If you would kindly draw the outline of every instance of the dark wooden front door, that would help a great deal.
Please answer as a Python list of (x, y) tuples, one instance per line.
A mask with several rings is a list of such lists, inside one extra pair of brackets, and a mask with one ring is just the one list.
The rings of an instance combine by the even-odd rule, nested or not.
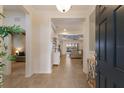
[(100, 5), (96, 7), (96, 52), (97, 56), (96, 57), (97, 61), (96, 70), (96, 87), (104, 88), (119, 87), (124, 87), (124, 6), (113, 6), (111, 5), (109, 6)]

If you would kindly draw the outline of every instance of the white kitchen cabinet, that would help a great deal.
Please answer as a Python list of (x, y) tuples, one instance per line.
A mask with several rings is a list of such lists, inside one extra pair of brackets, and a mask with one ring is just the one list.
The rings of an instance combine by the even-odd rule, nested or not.
[(59, 65), (60, 63), (60, 52), (57, 51), (53, 53), (53, 65)]

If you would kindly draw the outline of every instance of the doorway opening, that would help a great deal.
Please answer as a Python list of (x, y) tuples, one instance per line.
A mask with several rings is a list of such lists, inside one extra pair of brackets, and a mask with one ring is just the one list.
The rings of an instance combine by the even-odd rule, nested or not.
[(20, 34), (14, 34), (7, 38), (9, 39), (7, 40), (8, 46), (8, 50), (7, 50), (9, 54), (12, 54), (16, 56), (16, 60), (13, 62), (9, 62), (6, 64), (7, 66), (5, 73), (7, 75), (22, 75), (24, 78), (26, 74), (25, 75), (26, 70), (25, 72), (26, 68), (26, 29), (27, 31), (26, 27), (28, 22), (24, 21), (26, 20), (26, 16), (27, 14), (24, 9), (23, 6), (13, 5), (14, 6), (8, 5), (4, 5), (3, 8), (3, 12), (5, 16), (4, 20), (3, 21), (4, 25), (10, 26), (15, 25), (17, 25), (21, 27), (22, 29), (23, 27), (23, 32)]
[[(59, 65), (62, 60), (61, 58), (63, 57), (67, 59), (67, 58), (72, 59), (81, 59), (82, 62), (83, 58), (83, 26), (82, 26), (84, 21), (86, 20), (83, 18), (52, 18), (51, 20), (52, 22), (53, 34), (52, 38), (53, 36), (53, 53), (55, 56), (54, 58), (53, 56), (53, 65)], [(55, 59), (58, 58), (57, 59), (59, 60), (57, 60)], [(58, 57), (56, 57), (57, 56), (58, 54)], [(57, 62), (56, 62), (57, 61), (59, 61)]]

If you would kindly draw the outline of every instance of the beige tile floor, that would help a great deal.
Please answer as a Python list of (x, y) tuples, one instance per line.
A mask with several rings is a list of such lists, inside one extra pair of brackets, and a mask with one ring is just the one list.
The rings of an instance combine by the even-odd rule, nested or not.
[(54, 65), (52, 74), (35, 74), (31, 77), (29, 78), (25, 78), (24, 75), (24, 71), (25, 73), (24, 69), (25, 65), (24, 62), (13, 63), (12, 72), (12, 74), (7, 77), (4, 84), (4, 87), (9, 88), (89, 88), (89, 87), (86, 80), (86, 75), (84, 74), (82, 68), (83, 70), (82, 64), (80, 59), (71, 59), (73, 60), (63, 57), (62, 56), (62, 60), (60, 65), (59, 66), (55, 66)]

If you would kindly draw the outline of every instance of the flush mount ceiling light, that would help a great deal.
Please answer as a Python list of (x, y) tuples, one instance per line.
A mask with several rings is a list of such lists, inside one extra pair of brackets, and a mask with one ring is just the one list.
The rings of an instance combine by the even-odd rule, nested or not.
[(72, 5), (64, 4), (57, 4), (56, 6), (57, 10), (61, 12), (61, 13), (65, 13), (70, 10), (71, 6)]
[(64, 33), (65, 32), (68, 30), (64, 29)]
[(66, 32), (59, 33), (62, 35), (66, 35), (70, 33), (67, 32)]

